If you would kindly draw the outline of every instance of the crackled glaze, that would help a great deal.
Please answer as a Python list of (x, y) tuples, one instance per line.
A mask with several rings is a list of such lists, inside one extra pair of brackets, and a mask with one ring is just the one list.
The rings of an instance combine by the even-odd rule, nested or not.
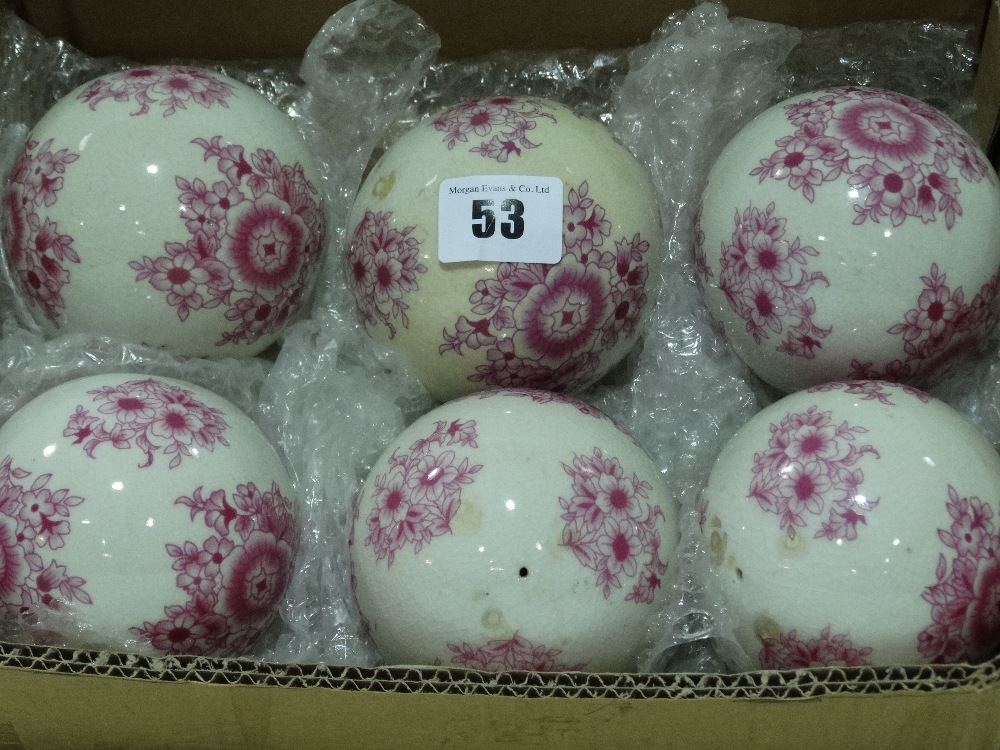
[[(407, 131), (381, 158), (363, 184), (349, 220), (351, 239), (345, 254), (345, 273), (362, 323), (370, 336), (404, 353), (420, 379), (439, 401), (495, 387), (573, 390), (598, 379), (634, 345), (658, 270), (662, 233), (651, 183), (642, 166), (612, 138), (602, 124), (582, 118), (560, 104), (532, 98), (498, 97), (460, 104)], [(554, 264), (476, 261), (441, 263), (438, 259), (438, 186), (445, 179), (480, 175), (530, 175), (559, 178), (563, 182), (560, 261)], [(463, 215), (448, 220), (466, 222)]]
[(667, 563), (678, 539), (677, 507), (646, 452), (601, 413), (568, 397), (530, 390), (494, 390), (468, 396), (432, 410), (400, 435), (373, 467), (357, 503), (352, 538), (352, 581), (366, 628), (389, 663), (451, 663), (482, 669), (624, 669), (635, 658), (656, 603), (662, 602)]
[(318, 268), (323, 240), (323, 214), (318, 175), (303, 141), (288, 117), (251, 88), (213, 72), (181, 66), (156, 66), (111, 73), (82, 86), (59, 101), (35, 126), (13, 168), (3, 200), (2, 230), (8, 265), (22, 298), (46, 334), (86, 332), (114, 335), (133, 342), (165, 347), (176, 354), (202, 356), (251, 356), (267, 347), (305, 306)]
[(892, 91), (841, 87), (795, 97), (761, 114), (733, 139), (714, 164), (696, 216), (694, 260), (707, 307), (738, 353), (761, 378), (788, 392), (827, 381), (848, 378), (884, 379), (923, 386), (959, 364), (997, 323), (1000, 270), (1000, 183), (982, 153), (961, 129), (930, 106)]
[(234, 406), (201, 387), (168, 378), (108, 374), (72, 380), (43, 393), (16, 412), (0, 430), (0, 598), (5, 616), (49, 641), (158, 654), (244, 654), (271, 622), (292, 574), (297, 538), (290, 481), (278, 456), (257, 427)]
[(744, 651), (763, 668), (781, 668), (954, 662), (987, 658), (1000, 644), (1000, 564), (996, 563), (1000, 540), (994, 521), (1000, 504), (1000, 457), (984, 437), (956, 411), (919, 390), (882, 381), (848, 381), (825, 384), (788, 396), (763, 410), (739, 430), (719, 455), (701, 499), (700, 522), (710, 563)]

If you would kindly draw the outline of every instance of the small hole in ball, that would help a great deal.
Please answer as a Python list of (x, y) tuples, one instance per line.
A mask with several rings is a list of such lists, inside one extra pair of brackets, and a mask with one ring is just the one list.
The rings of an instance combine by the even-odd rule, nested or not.
[(527, 568), (522, 566), (519, 570), (519, 575), (521, 578), (525, 578), (528, 576), (529, 572)]

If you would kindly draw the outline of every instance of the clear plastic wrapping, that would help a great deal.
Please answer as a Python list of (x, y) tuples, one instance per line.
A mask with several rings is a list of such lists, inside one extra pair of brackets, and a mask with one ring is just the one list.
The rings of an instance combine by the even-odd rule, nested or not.
[[(354, 498), (372, 462), (405, 425), (434, 404), (398, 356), (373, 344), (357, 323), (339, 260), (351, 203), (370, 160), (407, 127), (450, 103), (497, 93), (526, 93), (556, 99), (602, 121), (650, 170), (660, 197), (667, 238), (659, 292), (640, 347), (602, 382), (578, 396), (616, 418), (648, 449), (684, 508), (684, 537), (639, 670), (725, 671), (744, 668), (702, 570), (696, 506), (699, 492), (723, 443), (773, 395), (760, 386), (716, 334), (699, 301), (690, 258), (694, 208), (715, 155), (748, 119), (785, 96), (826, 85), (852, 83), (889, 87), (931, 101), (967, 127), (972, 120), (975, 47), (969, 28), (915, 23), (867, 24), (810, 32), (730, 16), (722, 4), (704, 3), (667, 18), (648, 44), (630, 50), (497, 53), (473, 60), (439, 61), (439, 37), (411, 9), (386, 0), (359, 0), (341, 9), (318, 31), (295, 74), (295, 65), (204, 63), (255, 86), (294, 118), (319, 163), (328, 202), (327, 264), (311, 317), (289, 329), (272, 366), (256, 362), (244, 370), (227, 363), (182, 362), (110, 343), (40, 340), (14, 308), (12, 291), (4, 288), (0, 309), (9, 320), (0, 345), (0, 409), (13, 408), (21, 388), (38, 387), (40, 371), (60, 378), (65, 369), (123, 363), (131, 367), (168, 367), (231, 398), (257, 418), (289, 458), (305, 529), (298, 570), (274, 633), (257, 655), (272, 661), (372, 665), (379, 657), (363, 636), (350, 592), (348, 539)], [(3, 17), (0, 128), (0, 172), (6, 172), (32, 123), (59, 97), (78, 84), (126, 61), (89, 59), (61, 42), (46, 40), (12, 16)], [(973, 369), (941, 386), (941, 395), (979, 422), (995, 442), (1000, 441), (1000, 361), (984, 356)]]

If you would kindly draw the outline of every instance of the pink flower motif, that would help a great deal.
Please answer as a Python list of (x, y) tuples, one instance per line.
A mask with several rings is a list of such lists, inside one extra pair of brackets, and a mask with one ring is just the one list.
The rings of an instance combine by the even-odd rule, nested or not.
[(83, 405), (79, 405), (67, 421), (64, 436), (74, 438), (73, 444), (82, 446), (85, 453), (92, 458), (99, 445), (110, 442), (115, 449), (125, 450), (135, 447), (144, 451), (146, 459), (141, 468), (150, 467), (158, 450), (171, 457), (170, 468), (174, 468), (197, 447), (212, 451), (217, 444), (230, 445), (223, 434), (228, 426), (219, 409), (207, 406), (195, 399), (190, 391), (152, 378), (89, 390), (98, 413), (112, 417), (110, 423), (92, 415)]
[(374, 506), (366, 520), (368, 532), (364, 545), (373, 547), (377, 560), (386, 559), (390, 568), (398, 551), (411, 544), (415, 554), (435, 537), (451, 532), (450, 524), (461, 503), (463, 486), (473, 483), (475, 474), (482, 468), (482, 464), (472, 464), (469, 458), (445, 447), (456, 446), (469, 450), (477, 449), (475, 422), (455, 420), (449, 423), (440, 420), (427, 437), (416, 441), (406, 453), (396, 450), (390, 458), (388, 471), (372, 476), (370, 492)]
[[(775, 349), (779, 352), (803, 358), (813, 358), (832, 328), (819, 326), (814, 319), (816, 309), (815, 300), (806, 294), (817, 283), (828, 285), (828, 281), (822, 272), (806, 270), (808, 259), (819, 254), (814, 248), (802, 245), (797, 237), (790, 242), (786, 237), (786, 220), (775, 215), (775, 206), (772, 202), (762, 211), (752, 206), (735, 216), (735, 229), (730, 243), (722, 248), (719, 285), (732, 309), (745, 321), (747, 331), (758, 344), (776, 335), (784, 336)], [(701, 267), (701, 277), (703, 281), (713, 275), (706, 261)]]
[(231, 86), (205, 70), (179, 66), (159, 66), (147, 68), (136, 68), (106, 75), (93, 81), (86, 89), (77, 96), (78, 100), (87, 103), (93, 111), (104, 100), (111, 100), (117, 103), (126, 103), (134, 100), (140, 107), (131, 115), (144, 115), (156, 104), (163, 108), (162, 116), (167, 117), (187, 108), (188, 104), (196, 104), (208, 109), (214, 105), (228, 108), (227, 98), (236, 94)]
[(786, 117), (795, 130), (774, 142), (778, 149), (749, 173), (764, 179), (781, 180), (812, 203), (816, 190), (846, 173), (849, 184), (865, 194), (863, 204), (855, 206), (855, 225), (887, 217), (898, 227), (909, 217), (917, 217), (926, 224), (937, 220), (938, 212), (944, 214), (946, 226), (950, 230), (961, 213), (959, 179), (969, 182), (995, 179), (968, 136), (934, 109), (914, 99), (888, 91), (845, 87), (828, 89), (814, 99), (804, 99), (786, 106)]
[(564, 210), (564, 256), (557, 265), (499, 263), (494, 277), (479, 280), (469, 298), (471, 315), (460, 314), (454, 325), (444, 330), (438, 353), (461, 355), (466, 351), (485, 350), (486, 364), (476, 365), (475, 373), (469, 376), (470, 382), (502, 387), (560, 389), (581, 387), (595, 378), (603, 350), (635, 338), (641, 314), (648, 301), (644, 288), (648, 277), (649, 242), (637, 233), (607, 243), (613, 227), (602, 206), (590, 196), (587, 182), (570, 188)]
[(948, 663), (960, 661), (980, 661), (989, 657), (1000, 643), (1000, 534), (995, 526), (995, 511), (978, 497), (963, 497), (949, 484), (946, 508), (952, 520), (950, 529), (938, 529), (938, 536), (944, 545), (955, 551), (951, 562), (941, 554), (936, 572), (936, 582), (925, 589), (922, 596), (931, 607), (931, 623), (918, 635), (919, 652), (932, 663)]
[(556, 658), (560, 654), (560, 650), (532, 643), (516, 633), (509, 639), (490, 641), (478, 648), (467, 643), (457, 644), (448, 643), (448, 647), (455, 655), (451, 661), (470, 669), (493, 672), (518, 670), (538, 672), (561, 671), (575, 671), (585, 669), (585, 664), (568, 665), (559, 663)]
[(831, 635), (831, 626), (827, 625), (821, 632), (818, 637), (810, 639), (801, 638), (796, 630), (791, 630), (775, 638), (762, 638), (759, 659), (763, 668), (781, 670), (823, 667), (853, 667), (869, 665), (873, 647), (857, 647), (846, 634)]
[(306, 179), (302, 165), (284, 166), (269, 152), (260, 149), (247, 161), (242, 145), (223, 145), (221, 135), (210, 139), (196, 138), (191, 143), (204, 150), (205, 161), (215, 161), (218, 170), (225, 178), (208, 187), (202, 179), (176, 178), (181, 208), (180, 214), (190, 238), (185, 242), (164, 242), (165, 255), (129, 261), (138, 281), (148, 281), (153, 288), (165, 294), (168, 305), (177, 308), (178, 319), (185, 322), (193, 311), (225, 306), (225, 318), (235, 326), (222, 334), (216, 345), (248, 343), (273, 333), (298, 312), (305, 300), (304, 290), (321, 254), (322, 216), (316, 196), (317, 189)]
[(221, 611), (239, 626), (261, 629), (271, 620), (290, 580), (292, 572), (292, 551), (289, 545), (261, 532), (253, 532), (238, 549), (227, 556), (223, 564), (223, 589), (220, 595)]
[(635, 475), (627, 476), (618, 458), (605, 456), (597, 446), (590, 456), (575, 455), (572, 464), (563, 464), (563, 469), (571, 479), (572, 494), (567, 498), (559, 497), (565, 523), (562, 545), (572, 549), (579, 562), (597, 573), (596, 583), (608, 600), (613, 590), (624, 588), (624, 579), (633, 581), (632, 589), (623, 599), (639, 603), (651, 603), (668, 565), (659, 558), (660, 535), (658, 526), (664, 517), (661, 509), (648, 501), (652, 486)]
[(445, 134), (444, 141), (449, 151), (458, 143), (468, 143), (472, 134), (481, 142), (468, 150), (501, 163), (507, 162), (511, 156), (520, 156), (522, 148), (536, 148), (541, 145), (530, 140), (527, 134), (535, 128), (538, 120), (545, 119), (555, 122), (555, 117), (545, 110), (542, 102), (530, 98), (495, 97), (488, 99), (470, 101), (451, 108), (441, 114), (432, 124), (435, 129)]
[(771, 424), (768, 448), (754, 455), (754, 465), (747, 497), (756, 502), (763, 511), (778, 515), (781, 529), (793, 539), (799, 530), (809, 528), (811, 518), (828, 514), (814, 538), (854, 540), (858, 524), (866, 524), (865, 515), (877, 506), (879, 499), (866, 497), (859, 492), (865, 476), (857, 466), (864, 456), (880, 457), (874, 446), (859, 443), (859, 437), (868, 430), (843, 422), (835, 425), (832, 413), (813, 406), (804, 412), (787, 414), (779, 424)]

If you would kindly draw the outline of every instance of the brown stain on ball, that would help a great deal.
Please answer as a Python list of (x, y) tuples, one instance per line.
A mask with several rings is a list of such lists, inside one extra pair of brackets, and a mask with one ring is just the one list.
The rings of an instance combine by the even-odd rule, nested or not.
[(396, 179), (396, 174), (394, 171), (380, 177), (374, 184), (372, 191), (373, 196), (380, 199), (386, 198), (391, 192), (394, 186)]

